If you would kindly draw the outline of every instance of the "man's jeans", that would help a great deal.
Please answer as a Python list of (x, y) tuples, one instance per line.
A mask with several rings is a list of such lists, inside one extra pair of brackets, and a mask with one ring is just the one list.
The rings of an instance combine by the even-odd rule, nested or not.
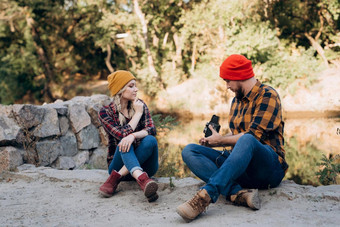
[(278, 156), (270, 146), (261, 144), (255, 137), (249, 134), (245, 134), (239, 138), (232, 151), (230, 154), (226, 152), (222, 156), (222, 152), (211, 148), (195, 144), (190, 144), (185, 147), (182, 152), (182, 156), (183, 160), (194, 174), (207, 183), (202, 189), (206, 189), (212, 200), (212, 202), (216, 202), (220, 194), (225, 195), (228, 199), (230, 195), (235, 194), (243, 188), (256, 188), (263, 189), (271, 187), (272, 188), (278, 186), (282, 180), (285, 174), (278, 159)]
[(114, 170), (118, 171), (125, 165), (131, 174), (132, 176), (133, 171), (138, 169), (146, 172), (151, 177), (157, 172), (158, 168), (158, 147), (156, 137), (149, 135), (144, 137), (136, 150), (133, 145), (128, 152), (120, 152), (118, 145), (112, 161), (109, 167), (109, 175)]

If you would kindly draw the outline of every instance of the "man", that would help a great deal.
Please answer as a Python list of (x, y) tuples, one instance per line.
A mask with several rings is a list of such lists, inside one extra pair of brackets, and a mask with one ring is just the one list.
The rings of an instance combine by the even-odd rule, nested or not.
[[(177, 213), (188, 222), (193, 220), (207, 208), (210, 203), (215, 203), (221, 193), (235, 204), (247, 206), (255, 210), (260, 209), (260, 201), (257, 189), (273, 188), (279, 185), (283, 178), (288, 167), (285, 158), (283, 131), (285, 126), (282, 117), (281, 102), (278, 93), (271, 87), (263, 84), (254, 78), (253, 68), (250, 60), (241, 55), (231, 55), (220, 65), (220, 77), (226, 82), (227, 88), (234, 92), (235, 96), (231, 104), (229, 119), (230, 134), (223, 136), (218, 133), (210, 126), (212, 136), (198, 140), (201, 145), (189, 144), (182, 150), (182, 158), (192, 172), (206, 183), (192, 199), (177, 207)], [(222, 147), (233, 146), (232, 152), (219, 151), (210, 147)]]

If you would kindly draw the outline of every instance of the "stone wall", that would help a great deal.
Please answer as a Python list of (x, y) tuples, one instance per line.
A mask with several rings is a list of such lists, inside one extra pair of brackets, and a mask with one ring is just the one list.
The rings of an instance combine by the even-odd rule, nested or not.
[(104, 105), (108, 105), (110, 101), (109, 97), (105, 95), (94, 95), (90, 97), (77, 97), (65, 102), (58, 100), (53, 103), (40, 106), (32, 105), (14, 105), (6, 106), (0, 105), (0, 172), (4, 170), (15, 170), (16, 167), (24, 163), (30, 163), (39, 166), (48, 166), (59, 169), (73, 169), (86, 167), (91, 168), (107, 169), (106, 159), (108, 140), (105, 132), (98, 119), (98, 111)]

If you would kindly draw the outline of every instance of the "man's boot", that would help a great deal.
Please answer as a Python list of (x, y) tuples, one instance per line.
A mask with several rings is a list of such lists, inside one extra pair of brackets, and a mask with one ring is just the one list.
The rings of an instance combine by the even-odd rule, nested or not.
[(187, 222), (189, 222), (193, 220), (204, 211), (205, 211), (211, 202), (211, 199), (208, 193), (205, 189), (203, 189), (196, 193), (196, 194), (193, 198), (179, 206), (178, 206), (176, 210), (179, 215)]
[(138, 177), (137, 182), (141, 188), (143, 190), (144, 194), (148, 200), (148, 202), (152, 202), (157, 200), (158, 198), (157, 189), (158, 191), (158, 184), (153, 180), (148, 177), (147, 173), (144, 172)]
[(258, 191), (257, 189), (245, 189), (241, 190), (234, 195), (231, 195), (230, 198), (233, 203), (237, 205), (240, 205), (247, 206), (255, 210), (259, 210), (261, 207), (261, 202), (259, 198)]
[(113, 170), (110, 175), (109, 177), (104, 184), (100, 187), (99, 191), (102, 196), (107, 197), (111, 197), (114, 193), (121, 179), (121, 176), (117, 171)]

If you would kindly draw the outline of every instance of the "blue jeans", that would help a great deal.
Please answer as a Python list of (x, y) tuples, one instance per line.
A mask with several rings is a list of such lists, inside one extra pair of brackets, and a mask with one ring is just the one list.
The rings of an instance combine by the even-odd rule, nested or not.
[(113, 169), (114, 170), (118, 171), (125, 165), (131, 174), (132, 176), (133, 171), (138, 169), (146, 172), (151, 177), (157, 172), (158, 168), (158, 147), (156, 137), (149, 135), (144, 137), (138, 147), (135, 149), (133, 145), (128, 152), (120, 152), (118, 146), (116, 149), (112, 162), (111, 161), (108, 171), (110, 175)]
[(285, 174), (278, 159), (278, 155), (269, 145), (265, 145), (261, 143), (253, 136), (249, 134), (245, 134), (239, 138), (230, 154), (226, 152), (222, 155), (222, 151), (215, 150), (211, 148), (195, 144), (190, 144), (185, 147), (182, 152), (182, 156), (183, 160), (194, 174), (207, 183), (202, 189), (206, 189), (214, 204), (216, 202), (220, 194), (225, 195), (228, 199), (230, 195), (235, 194), (243, 188), (255, 188), (264, 189), (269, 187), (273, 188), (279, 185)]

